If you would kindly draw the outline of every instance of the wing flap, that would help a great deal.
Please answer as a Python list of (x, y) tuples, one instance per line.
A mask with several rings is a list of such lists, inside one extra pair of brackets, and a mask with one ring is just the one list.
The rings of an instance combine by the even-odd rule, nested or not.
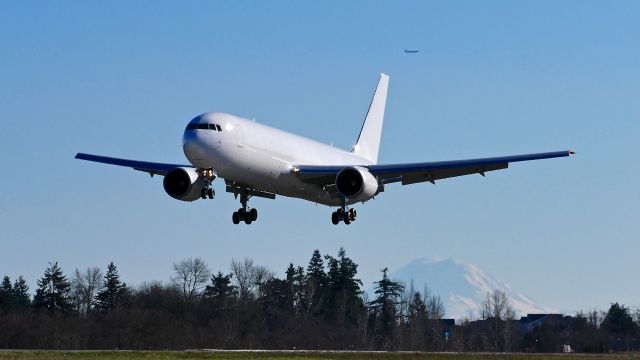
[(460, 176), (475, 174), (479, 174), (484, 175), (485, 172), (499, 170), (508, 168), (508, 163), (504, 163), (502, 164), (495, 164), (478, 167), (449, 168), (445, 169), (439, 169), (423, 172), (418, 171), (405, 173), (400, 175), (402, 185), (406, 185), (428, 181), (433, 183), (437, 180)]

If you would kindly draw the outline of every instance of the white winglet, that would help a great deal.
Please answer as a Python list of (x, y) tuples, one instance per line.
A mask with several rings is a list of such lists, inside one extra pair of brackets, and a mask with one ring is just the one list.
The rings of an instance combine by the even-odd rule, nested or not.
[(379, 81), (376, 90), (374, 94), (359, 136), (357, 142), (352, 151), (355, 154), (365, 159), (370, 161), (374, 164), (377, 164), (378, 155), (380, 142), (385, 109), (389, 79), (388, 75), (381, 73)]

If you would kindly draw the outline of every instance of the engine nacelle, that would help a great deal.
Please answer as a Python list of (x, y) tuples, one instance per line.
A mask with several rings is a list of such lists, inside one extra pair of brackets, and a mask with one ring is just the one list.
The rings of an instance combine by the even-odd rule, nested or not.
[(206, 185), (205, 179), (194, 170), (196, 169), (179, 167), (173, 169), (165, 175), (163, 182), (164, 188), (167, 194), (176, 199), (184, 201), (193, 201), (201, 198), (201, 191)]
[(349, 200), (349, 202), (363, 202), (370, 199), (377, 194), (379, 186), (378, 182), (374, 176), (365, 168), (357, 166), (353, 166), (344, 169), (339, 172), (336, 177), (336, 189), (340, 195)]

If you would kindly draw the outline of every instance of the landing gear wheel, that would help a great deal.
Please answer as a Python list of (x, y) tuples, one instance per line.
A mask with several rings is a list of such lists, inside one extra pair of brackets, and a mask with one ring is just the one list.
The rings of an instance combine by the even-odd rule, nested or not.
[(202, 199), (206, 199), (207, 195), (207, 190), (206, 188), (202, 188), (201, 191), (201, 197)]
[(356, 219), (357, 213), (355, 209), (350, 209), (348, 213), (348, 218), (349, 216), (350, 221), (355, 221)]
[(252, 221), (256, 221), (258, 216), (258, 213), (256, 209), (254, 208), (249, 211), (249, 217), (250, 217)]
[(244, 219), (245, 224), (250, 225), (252, 222), (253, 221), (251, 217), (247, 216)]
[(213, 188), (210, 188), (207, 190), (207, 194), (209, 199), (213, 199), (215, 196), (215, 192)]
[(240, 220), (240, 216), (238, 212), (233, 212), (232, 216), (232, 220), (235, 225), (239, 224)]
[(351, 223), (351, 219), (350, 221), (348, 214), (347, 216), (345, 216), (343, 220), (346, 225), (349, 225)]
[(340, 221), (340, 216), (339, 218), (338, 212), (333, 212), (331, 218), (332, 222), (334, 225), (338, 225)]

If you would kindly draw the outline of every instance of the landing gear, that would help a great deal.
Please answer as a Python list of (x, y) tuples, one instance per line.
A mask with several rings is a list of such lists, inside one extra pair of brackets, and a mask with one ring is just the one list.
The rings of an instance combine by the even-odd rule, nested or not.
[(207, 187), (205, 187), (201, 189), (201, 198), (203, 199), (210, 198), (208, 199), (213, 199), (215, 196), (215, 191), (213, 188)]
[(251, 196), (247, 194), (246, 190), (240, 194), (240, 199), (242, 206), (240, 209), (232, 214), (232, 222), (236, 225), (243, 221), (248, 225), (257, 220), (258, 216), (257, 209), (253, 208), (249, 209), (247, 204), (249, 199)]
[(339, 212), (333, 212), (332, 215), (332, 222), (335, 226), (336, 225), (340, 222), (341, 219), (338, 213)]
[(347, 210), (346, 206), (345, 201), (343, 201), (340, 209), (332, 213), (332, 224), (337, 225), (341, 220), (347, 225), (356, 220), (357, 213), (355, 209), (352, 208)]
[(213, 188), (211, 188), (211, 184), (216, 177), (212, 169), (199, 169), (199, 174), (204, 178), (205, 182), (205, 186), (201, 190), (201, 198), (204, 199), (208, 198), (212, 200), (215, 196), (215, 192)]

